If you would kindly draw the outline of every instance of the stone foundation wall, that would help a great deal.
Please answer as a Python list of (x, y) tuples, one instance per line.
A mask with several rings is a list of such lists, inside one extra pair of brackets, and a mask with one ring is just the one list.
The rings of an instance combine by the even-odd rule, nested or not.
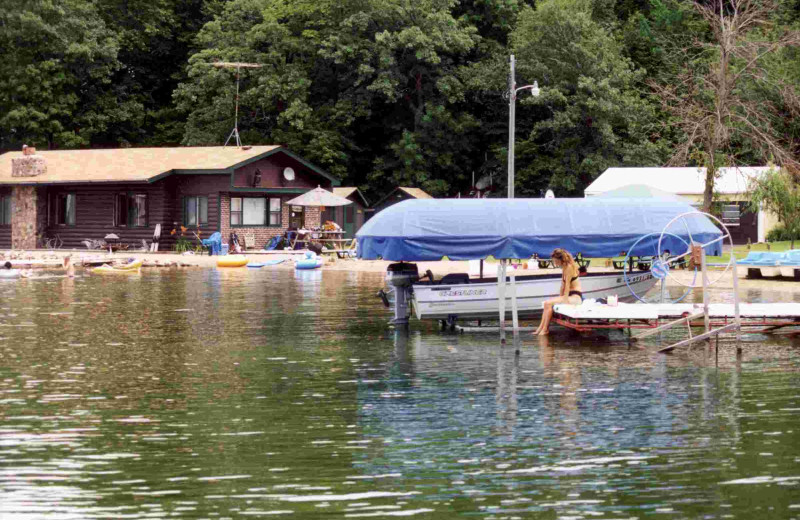
[(11, 217), (12, 237), (12, 249), (36, 249), (38, 245), (38, 236), (41, 232), (40, 226), (39, 205), (37, 188), (33, 186), (14, 186), (12, 193), (12, 213)]

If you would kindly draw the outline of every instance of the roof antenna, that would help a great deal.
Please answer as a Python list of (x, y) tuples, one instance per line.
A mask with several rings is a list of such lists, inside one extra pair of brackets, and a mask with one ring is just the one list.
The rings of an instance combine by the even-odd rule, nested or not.
[(240, 80), (240, 68), (261, 68), (264, 66), (256, 63), (234, 62), (213, 62), (212, 65), (218, 68), (236, 68), (236, 84), (235, 107), (235, 114), (234, 127), (231, 133), (225, 142), (223, 146), (227, 146), (229, 141), (233, 138), (235, 139), (236, 146), (242, 148), (238, 127), (239, 90)]

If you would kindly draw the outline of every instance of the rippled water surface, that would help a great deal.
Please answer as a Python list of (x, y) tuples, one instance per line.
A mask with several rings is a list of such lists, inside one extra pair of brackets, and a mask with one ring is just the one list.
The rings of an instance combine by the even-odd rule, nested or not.
[[(518, 348), (501, 346), (494, 334), (454, 335), (415, 321), (407, 335), (387, 327), (388, 312), (373, 295), (382, 284), (382, 274), (241, 269), (225, 271), (195, 269), (147, 271), (138, 277), (88, 277), (0, 281), (0, 519), (57, 518), (243, 518), (280, 515), (311, 518), (414, 516), (418, 518), (799, 518), (800, 507), (800, 340), (787, 336), (748, 335), (741, 360), (730, 343), (722, 342), (718, 360), (705, 346), (664, 356), (655, 354), (656, 344), (630, 345), (623, 333), (579, 335), (560, 330), (544, 341), (524, 334)], [(792, 293), (750, 291), (749, 300), (794, 300)]]

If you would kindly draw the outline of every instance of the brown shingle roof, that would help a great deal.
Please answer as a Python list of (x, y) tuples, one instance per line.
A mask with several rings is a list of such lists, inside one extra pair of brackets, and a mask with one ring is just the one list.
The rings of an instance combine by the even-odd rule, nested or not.
[(11, 178), (11, 158), (22, 157), (22, 152), (11, 152), (0, 155), (0, 184), (32, 184), (92, 182), (145, 182), (174, 170), (203, 170), (207, 171), (224, 170), (281, 147), (274, 145), (239, 148), (218, 146), (212, 147), (136, 148), (48, 151), (38, 151), (37, 155), (44, 157), (47, 163), (47, 173), (34, 177)]
[(425, 192), (421, 189), (417, 188), (405, 187), (397, 187), (406, 193), (411, 196), (417, 199), (429, 199), (434, 198)]
[(355, 191), (358, 189), (355, 187), (336, 187), (334, 188), (333, 189), (333, 193), (341, 197), (347, 197)]
[(368, 206), (369, 204), (367, 200), (357, 187), (333, 187), (333, 193), (339, 196), (346, 198), (355, 192), (357, 192), (363, 202), (364, 206)]

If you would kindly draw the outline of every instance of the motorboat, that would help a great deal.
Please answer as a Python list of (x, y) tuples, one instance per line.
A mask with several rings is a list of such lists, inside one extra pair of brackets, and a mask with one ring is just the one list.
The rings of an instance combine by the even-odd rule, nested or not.
[[(559, 247), (584, 258), (604, 258), (633, 255), (646, 256), (683, 253), (692, 244), (705, 244), (706, 254), (720, 255), (722, 232), (703, 214), (668, 229), (677, 217), (698, 212), (685, 201), (647, 198), (594, 198), (590, 199), (424, 199), (404, 201), (387, 208), (370, 219), (357, 233), (359, 258), (396, 261), (387, 269), (386, 280), (394, 293), (394, 323), (406, 324), (412, 308), (417, 318), (446, 320), (452, 324), (458, 319), (509, 317), (516, 306), (519, 317), (541, 314), (543, 301), (558, 295), (561, 287), (561, 272), (516, 277), (503, 275), (509, 259), (549, 258), (552, 250)], [(587, 273), (580, 278), (584, 298), (601, 298), (616, 294), (621, 301), (631, 301), (654, 286), (657, 280), (649, 270), (637, 272), (619, 270), (609, 272)], [(444, 260), (500, 260), (497, 278), (474, 279), (465, 274), (448, 275), (439, 280), (420, 276), (415, 262)]]
[[(448, 275), (439, 280), (418, 281), (412, 284), (411, 300), (416, 317), (421, 320), (426, 319), (452, 320), (457, 319), (498, 319), (498, 278), (470, 278), (465, 274), (456, 276)], [(658, 280), (649, 271), (628, 273), (618, 271), (609, 272), (588, 273), (580, 277), (583, 299), (599, 299), (617, 295), (620, 301), (632, 302), (636, 300), (631, 290), (642, 296), (655, 285)], [(541, 315), (544, 301), (559, 295), (561, 277), (560, 272), (555, 273), (520, 276), (515, 277), (516, 295), (519, 318)], [(506, 294), (506, 317), (510, 319), (512, 310), (511, 296)]]

